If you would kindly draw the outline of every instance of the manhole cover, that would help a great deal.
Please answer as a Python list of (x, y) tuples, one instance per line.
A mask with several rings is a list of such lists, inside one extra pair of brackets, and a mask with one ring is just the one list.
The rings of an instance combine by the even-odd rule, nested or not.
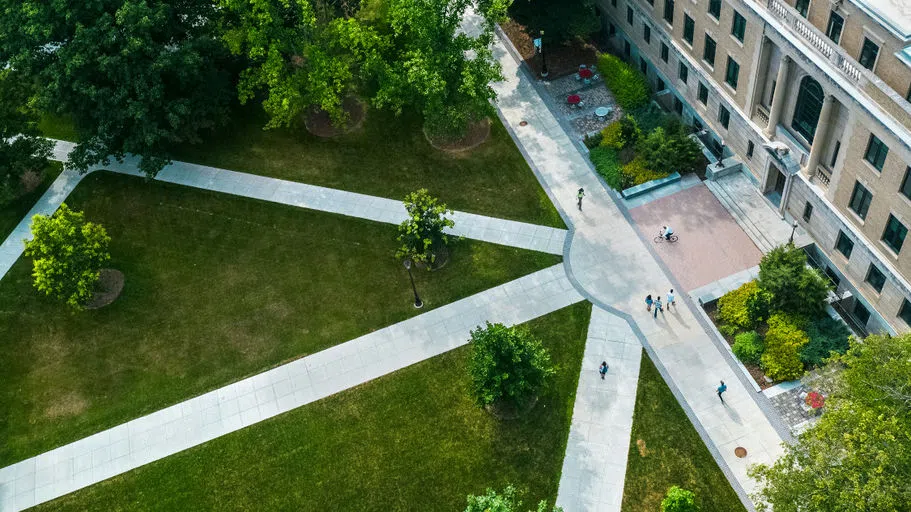
[(736, 447), (734, 451), (735, 455), (739, 458), (743, 458), (747, 455), (747, 451), (745, 448), (741, 447)]
[(522, 126), (526, 126), (528, 123), (529, 122), (522, 120), (524, 121), (520, 121), (519, 125)]

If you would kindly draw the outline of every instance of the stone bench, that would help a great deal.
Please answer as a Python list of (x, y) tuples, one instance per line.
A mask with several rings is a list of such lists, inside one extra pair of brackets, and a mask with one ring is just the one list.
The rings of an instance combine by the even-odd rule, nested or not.
[(636, 197), (681, 180), (681, 175), (677, 172), (675, 172), (666, 177), (654, 180), (632, 187), (625, 189), (621, 192), (622, 197), (627, 198)]

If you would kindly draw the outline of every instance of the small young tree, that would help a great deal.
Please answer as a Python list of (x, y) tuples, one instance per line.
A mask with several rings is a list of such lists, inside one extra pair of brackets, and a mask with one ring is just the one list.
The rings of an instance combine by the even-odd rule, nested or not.
[(428, 269), (433, 267), (439, 251), (449, 243), (450, 237), (443, 231), (454, 226), (454, 221), (444, 216), (453, 213), (445, 204), (439, 203), (438, 199), (430, 196), (426, 188), (410, 193), (405, 199), (404, 204), (409, 216), (399, 227), (398, 241), (402, 244), (395, 255), (401, 259), (406, 259), (425, 264)]
[(661, 503), (661, 508), (662, 512), (696, 512), (698, 509), (695, 503), (695, 494), (688, 490), (679, 487), (675, 485), (669, 489), (666, 496)]
[(764, 256), (760, 262), (759, 279), (759, 286), (771, 294), (771, 309), (775, 311), (783, 311), (813, 319), (824, 311), (828, 292), (831, 287), (829, 282), (815, 269), (806, 266), (806, 254), (792, 244), (786, 244), (775, 248)]
[[(519, 508), (523, 504), (518, 499), (516, 490), (514, 486), (509, 485), (499, 493), (489, 487), (484, 495), (469, 495), (467, 499), (469, 503), (464, 512), (519, 512)], [(535, 512), (562, 512), (562, 508), (555, 506), (549, 509), (546, 501), (540, 501)]]
[(556, 373), (548, 353), (541, 343), (526, 331), (515, 328), (508, 328), (502, 324), (492, 324), (488, 322), (485, 328), (479, 328), (471, 332), (471, 354), (469, 362), (469, 371), (472, 381), (472, 393), (478, 405), (483, 406), (502, 403), (520, 409), (545, 386), (548, 380)]
[(100, 268), (111, 258), (108, 249), (110, 238), (101, 225), (85, 221), (83, 213), (70, 210), (65, 203), (51, 216), (37, 215), (33, 217), (31, 228), (34, 238), (25, 242), (26, 246), (25, 254), (33, 258), (33, 274), (35, 287), (47, 295), (63, 300), (76, 309), (81, 309), (83, 304), (92, 297), (94, 285), (98, 281)]

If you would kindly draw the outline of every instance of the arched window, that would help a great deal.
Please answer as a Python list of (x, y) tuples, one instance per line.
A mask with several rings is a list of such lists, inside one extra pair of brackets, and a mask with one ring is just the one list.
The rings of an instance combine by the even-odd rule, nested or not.
[(818, 82), (811, 77), (805, 76), (801, 82), (792, 122), (792, 128), (807, 139), (812, 144), (823, 103), (824, 94), (822, 88)]

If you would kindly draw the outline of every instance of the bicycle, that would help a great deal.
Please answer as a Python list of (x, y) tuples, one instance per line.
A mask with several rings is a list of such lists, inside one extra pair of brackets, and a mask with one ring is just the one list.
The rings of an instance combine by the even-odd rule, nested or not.
[(664, 235), (659, 233), (659, 235), (654, 238), (654, 242), (657, 243), (661, 243), (666, 241), (669, 243), (673, 243), (677, 242), (679, 238), (676, 234), (672, 233), (667, 240)]

